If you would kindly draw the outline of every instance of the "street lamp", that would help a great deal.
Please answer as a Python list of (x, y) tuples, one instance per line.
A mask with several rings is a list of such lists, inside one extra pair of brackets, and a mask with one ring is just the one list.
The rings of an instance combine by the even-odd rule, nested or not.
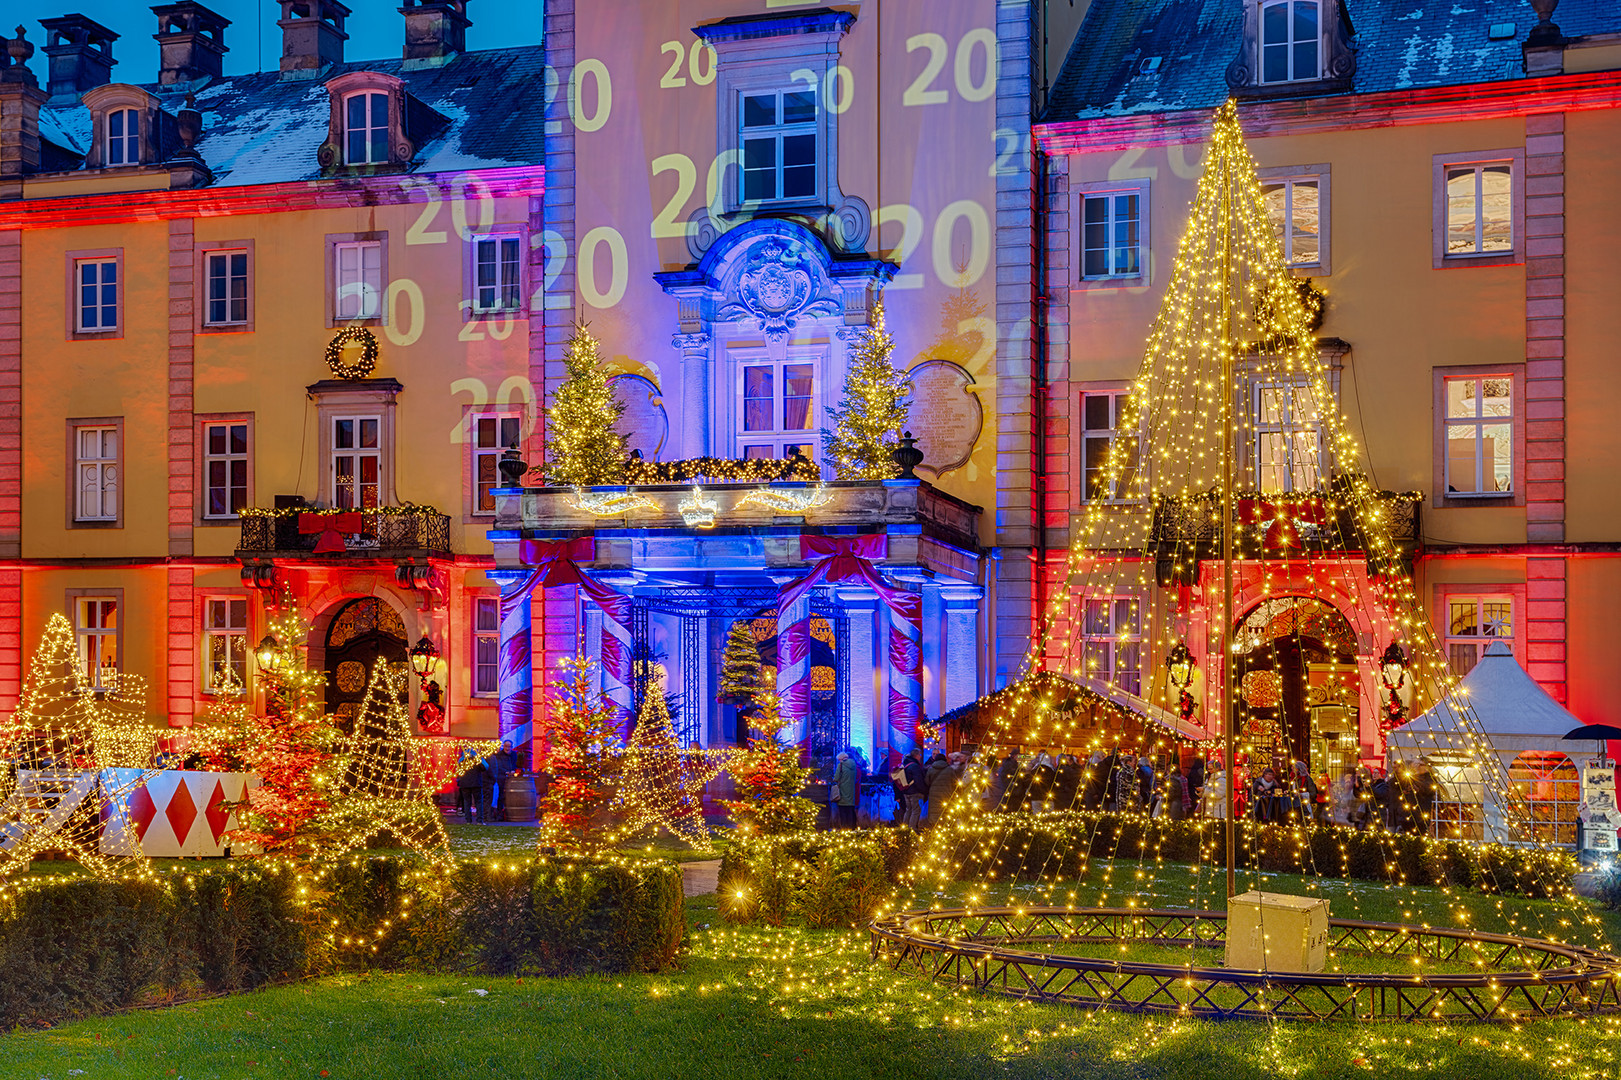
[(426, 694), (428, 679), (434, 670), (439, 654), (439, 650), (425, 633), (413, 647), (410, 652), (410, 661), (412, 669), (419, 677), (422, 691)]
[(1405, 717), (1406, 706), (1399, 691), (1404, 687), (1409, 667), (1408, 657), (1399, 642), (1392, 640), (1381, 656), (1381, 680), (1387, 693), (1387, 699), (1384, 704), (1386, 715), (1386, 726), (1392, 728), (1399, 725)]
[(255, 654), (259, 670), (271, 678), (275, 678), (281, 663), (280, 642), (271, 634), (267, 633), (262, 639), (255, 650)]
[(1191, 720), (1195, 707), (1195, 702), (1190, 690), (1192, 684), (1195, 664), (1191, 653), (1184, 642), (1179, 641), (1167, 656), (1165, 661), (1171, 683), (1179, 692), (1179, 706), (1180, 718), (1185, 722)]

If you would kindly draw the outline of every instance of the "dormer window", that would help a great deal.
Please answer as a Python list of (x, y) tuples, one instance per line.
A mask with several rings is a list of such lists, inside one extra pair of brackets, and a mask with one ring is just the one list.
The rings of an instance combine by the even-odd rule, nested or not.
[(105, 159), (108, 166), (134, 165), (140, 163), (140, 123), (138, 109), (113, 109), (106, 114), (106, 144)]
[(386, 164), (389, 160), (389, 99), (385, 92), (363, 91), (350, 94), (345, 98), (345, 165)]
[(1261, 7), (1261, 60), (1262, 82), (1267, 84), (1317, 80), (1321, 71), (1321, 24), (1318, 0), (1276, 0)]

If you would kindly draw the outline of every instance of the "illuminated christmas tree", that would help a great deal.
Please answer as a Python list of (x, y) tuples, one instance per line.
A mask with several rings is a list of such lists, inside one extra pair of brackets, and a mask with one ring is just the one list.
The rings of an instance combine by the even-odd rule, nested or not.
[(700, 802), (703, 784), (713, 777), (699, 754), (690, 759), (680, 749), (669, 708), (656, 675), (650, 679), (632, 738), (626, 748), (624, 768), (617, 801), (627, 814), (620, 833), (628, 839), (664, 828), (696, 849), (710, 847), (709, 832), (703, 820)]
[(553, 403), (547, 410), (547, 480), (558, 485), (578, 487), (622, 483), (627, 455), (624, 436), (615, 428), (625, 408), (610, 386), (608, 368), (600, 356), (596, 339), (582, 324), (577, 324), (564, 356), (566, 379), (554, 392)]
[(750, 620), (735, 621), (730, 629), (721, 662), (719, 702), (741, 707), (751, 704), (759, 687), (761, 667), (759, 652), (750, 627)]
[(752, 733), (749, 749), (731, 771), (737, 783), (738, 798), (721, 802), (741, 831), (761, 835), (773, 835), (792, 832), (809, 826), (817, 811), (816, 805), (798, 796), (810, 778), (811, 770), (799, 765), (800, 747), (780, 741), (785, 722), (780, 714), (780, 699), (772, 688), (761, 686), (756, 695), (757, 713), (750, 718)]
[(583, 657), (564, 659), (565, 676), (554, 681), (544, 734), (549, 749), (545, 767), (552, 777), (544, 799), (539, 844), (573, 854), (600, 850), (617, 836), (607, 827), (606, 812), (614, 796), (612, 786), (622, 752), (618, 732), (618, 706), (605, 698), (595, 684), (593, 661)]
[(892, 457), (908, 415), (912, 385), (909, 379), (893, 365), (894, 338), (885, 328), (882, 300), (874, 303), (872, 323), (859, 337), (847, 368), (842, 403), (827, 410), (834, 430), (825, 436), (824, 449), (835, 467), (837, 479), (888, 479), (897, 476), (899, 469)]

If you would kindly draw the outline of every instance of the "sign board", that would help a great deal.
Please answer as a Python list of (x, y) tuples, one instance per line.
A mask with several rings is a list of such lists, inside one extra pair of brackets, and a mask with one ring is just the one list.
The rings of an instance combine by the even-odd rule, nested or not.
[(1582, 770), (1582, 799), (1579, 815), (1584, 824), (1582, 849), (1613, 855), (1617, 853), (1617, 832), (1621, 827), (1621, 811), (1617, 808), (1615, 773), (1614, 766), (1607, 762), (1602, 765), (1590, 763)]

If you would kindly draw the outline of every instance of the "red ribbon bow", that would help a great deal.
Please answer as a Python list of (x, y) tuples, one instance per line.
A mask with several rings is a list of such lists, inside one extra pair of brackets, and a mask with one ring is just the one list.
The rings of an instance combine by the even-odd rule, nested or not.
[(535, 583), (543, 587), (552, 587), (582, 583), (582, 574), (576, 564), (581, 561), (592, 561), (595, 556), (595, 542), (593, 537), (587, 536), (554, 541), (527, 539), (520, 542), (520, 558), (525, 564), (535, 567), (539, 577)]
[(341, 553), (347, 549), (342, 534), (357, 534), (363, 529), (363, 519), (359, 511), (333, 514), (303, 513), (299, 514), (299, 531), (301, 535), (319, 534), (313, 553)]

